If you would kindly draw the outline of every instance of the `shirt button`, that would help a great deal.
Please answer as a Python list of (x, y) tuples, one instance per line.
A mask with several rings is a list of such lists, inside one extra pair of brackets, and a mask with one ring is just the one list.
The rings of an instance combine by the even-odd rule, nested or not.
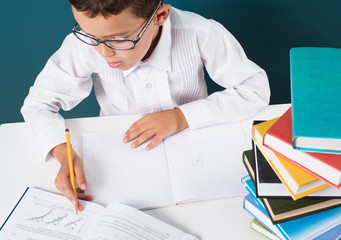
[(152, 84), (150, 83), (148, 83), (144, 86), (147, 88), (152, 88)]

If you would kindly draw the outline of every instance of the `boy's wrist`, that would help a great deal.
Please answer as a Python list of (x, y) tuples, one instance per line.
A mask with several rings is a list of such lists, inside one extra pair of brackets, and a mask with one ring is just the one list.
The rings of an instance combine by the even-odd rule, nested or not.
[(63, 165), (64, 163), (68, 163), (67, 152), (67, 148), (66, 143), (61, 143), (53, 148), (50, 152), (53, 157), (57, 159), (60, 164)]
[(189, 126), (185, 116), (181, 110), (180, 108), (175, 108), (175, 110), (177, 113), (178, 118), (180, 125), (179, 127), (181, 128), (178, 130), (182, 130), (188, 127)]

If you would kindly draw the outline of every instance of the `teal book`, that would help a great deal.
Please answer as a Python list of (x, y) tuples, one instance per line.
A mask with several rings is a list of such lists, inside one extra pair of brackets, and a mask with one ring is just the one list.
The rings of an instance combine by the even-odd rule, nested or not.
[(300, 150), (341, 154), (341, 109), (340, 105), (341, 99), (341, 49), (333, 48), (307, 47), (298, 47), (290, 50), (290, 65), (292, 116), (292, 143), (293, 147)]

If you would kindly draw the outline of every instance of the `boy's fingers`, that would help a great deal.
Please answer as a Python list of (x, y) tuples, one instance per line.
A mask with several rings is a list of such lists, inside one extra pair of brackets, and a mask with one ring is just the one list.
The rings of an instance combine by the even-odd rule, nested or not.
[(145, 150), (147, 150), (147, 151), (153, 148), (161, 141), (162, 141), (163, 138), (157, 135), (155, 136), (154, 136), (151, 142), (146, 146)]
[(64, 196), (71, 201), (72, 204), (75, 205), (79, 202), (78, 201), (76, 197), (73, 192), (71, 185), (68, 178), (64, 178), (64, 180), (60, 180), (56, 179), (56, 187), (57, 187), (59, 191), (61, 191)]
[(88, 201), (92, 201), (93, 200), (93, 196), (88, 194), (80, 193), (77, 194), (78, 199), (87, 200)]
[(85, 190), (87, 189), (87, 184), (86, 177), (85, 177), (83, 165), (81, 159), (78, 157), (76, 157), (74, 161), (74, 167), (75, 175), (77, 182), (77, 183), (80, 188), (80, 189)]
[(130, 147), (135, 148), (139, 146), (151, 138), (155, 135), (151, 130), (148, 130), (146, 131), (137, 138), (135, 142), (130, 145), (132, 146)]
[[(71, 202), (73, 206), (78, 206), (78, 210), (81, 211), (83, 210), (83, 207), (78, 200), (75, 195), (73, 191), (70, 183), (68, 184), (64, 184), (66, 185), (59, 188), (61, 189), (59, 189), (66, 198)], [(91, 198), (91, 196), (88, 197), (88, 196), (81, 193), (77, 193), (77, 197), (81, 199), (87, 200)]]
[(55, 184), (58, 190), (74, 205), (78, 204), (79, 206), (79, 202), (73, 192), (69, 178), (69, 175), (68, 168), (61, 167), (61, 168), (55, 180)]
[(129, 127), (129, 128), (124, 135), (124, 137), (123, 142), (127, 143), (138, 137), (142, 134), (148, 129), (149, 129), (149, 126), (146, 125), (146, 121), (145, 120), (146, 116), (144, 116), (144, 117), (138, 120)]

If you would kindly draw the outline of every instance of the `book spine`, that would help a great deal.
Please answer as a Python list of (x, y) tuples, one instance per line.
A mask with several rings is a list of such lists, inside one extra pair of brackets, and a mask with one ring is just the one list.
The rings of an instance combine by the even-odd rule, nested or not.
[[(259, 198), (257, 198), (254, 189), (255, 188), (254, 186), (249, 176), (246, 176), (242, 178), (242, 181), (243, 185), (245, 188), (257, 203), (260, 208), (262, 208), (262, 210), (268, 213), (268, 212), (264, 205), (263, 201)], [(249, 185), (251, 185), (252, 183), (252, 186)]]

